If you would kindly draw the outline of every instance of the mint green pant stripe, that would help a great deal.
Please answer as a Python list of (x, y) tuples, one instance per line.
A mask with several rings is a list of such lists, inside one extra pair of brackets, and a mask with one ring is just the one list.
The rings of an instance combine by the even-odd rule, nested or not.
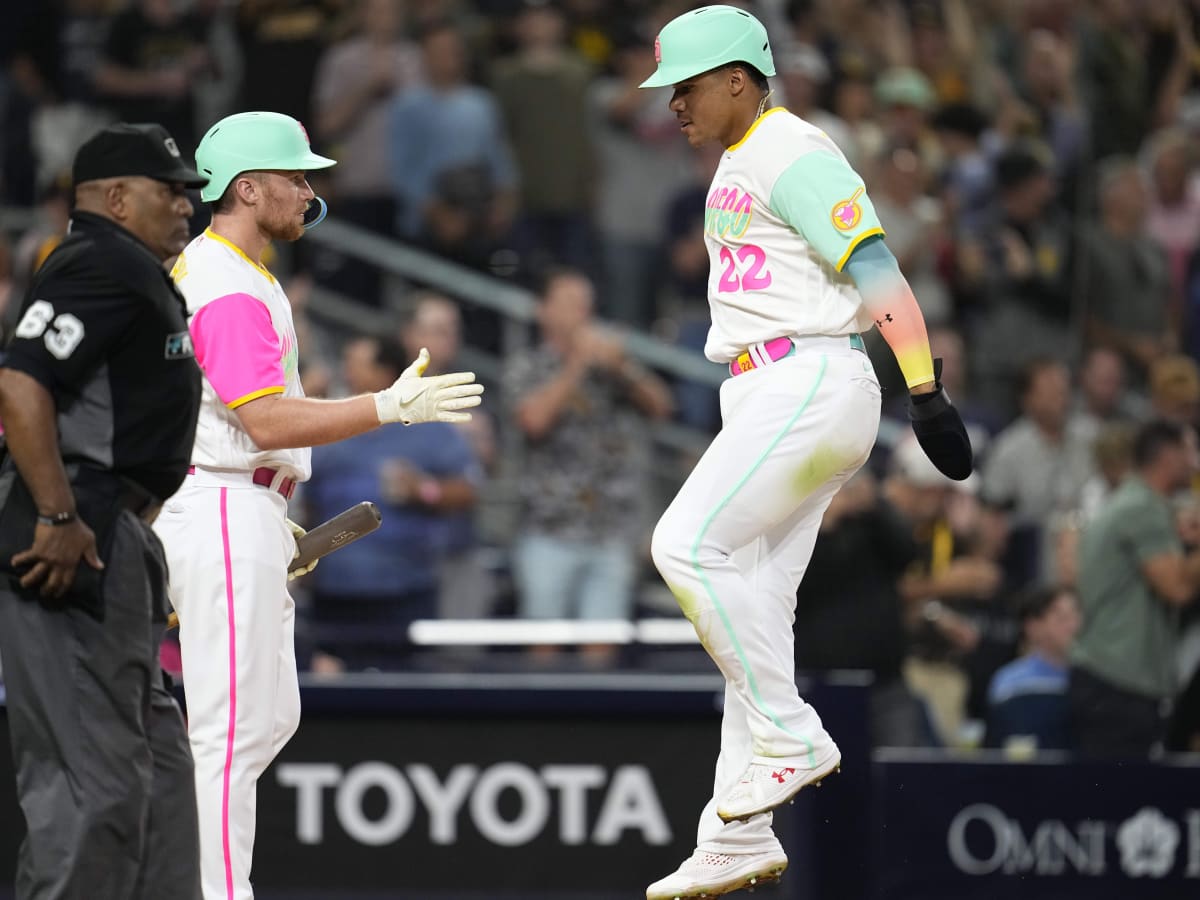
[(808, 393), (799, 407), (781, 430), (762, 451), (750, 467), (704, 519), (690, 552), (691, 564), (718, 616), (728, 636), (746, 675), (748, 687), (757, 707), (779, 728), (786, 733), (801, 740), (807, 745), (811, 765), (815, 765), (815, 755), (811, 743), (801, 736), (795, 735), (785, 726), (779, 717), (762, 699), (757, 683), (731, 619), (712, 586), (699, 561), (699, 549), (707, 532), (716, 516), (722, 511), (745, 485), (801, 417), (813, 399), (823, 379), (827, 366), (827, 359), (823, 354), (816, 377)]

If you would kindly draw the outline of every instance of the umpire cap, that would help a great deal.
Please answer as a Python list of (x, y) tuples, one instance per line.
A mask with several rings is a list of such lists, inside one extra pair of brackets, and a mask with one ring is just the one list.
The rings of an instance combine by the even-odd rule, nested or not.
[(75, 186), (87, 181), (125, 176), (140, 176), (166, 182), (181, 183), (188, 187), (201, 187), (207, 184), (209, 179), (185, 165), (178, 147), (166, 129), (156, 123), (118, 123), (104, 129), (85, 142), (76, 153), (72, 170), (72, 179)]

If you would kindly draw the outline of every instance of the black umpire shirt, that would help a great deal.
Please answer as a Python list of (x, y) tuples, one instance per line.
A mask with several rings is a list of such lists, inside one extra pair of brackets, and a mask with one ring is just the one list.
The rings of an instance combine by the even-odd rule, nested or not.
[(201, 374), (193, 355), (184, 301), (157, 257), (135, 236), (107, 218), (76, 211), (69, 234), (37, 272), (27, 294), (3, 366), (28, 374), (47, 388), (55, 400), (61, 453), (65, 462), (110, 471), (139, 485), (161, 502), (174, 494), (187, 476), (201, 396)]

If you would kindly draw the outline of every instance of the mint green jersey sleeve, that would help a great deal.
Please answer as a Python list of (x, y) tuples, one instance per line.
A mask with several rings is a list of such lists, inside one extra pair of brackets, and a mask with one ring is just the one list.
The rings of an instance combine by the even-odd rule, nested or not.
[(772, 211), (793, 228), (826, 260), (841, 272), (855, 248), (868, 237), (884, 233), (872, 203), (866, 195), (863, 181), (845, 160), (832, 153), (816, 150), (799, 157), (780, 174), (772, 189), (769, 204)]

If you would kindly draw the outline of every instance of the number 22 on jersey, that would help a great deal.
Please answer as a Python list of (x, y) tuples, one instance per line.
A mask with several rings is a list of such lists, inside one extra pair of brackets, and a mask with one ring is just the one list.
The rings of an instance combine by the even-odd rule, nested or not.
[(734, 251), (725, 246), (721, 246), (719, 255), (722, 266), (722, 271), (718, 285), (718, 292), (725, 293), (761, 290), (771, 286), (772, 276), (766, 269), (766, 253), (760, 246), (753, 244), (746, 244)]

